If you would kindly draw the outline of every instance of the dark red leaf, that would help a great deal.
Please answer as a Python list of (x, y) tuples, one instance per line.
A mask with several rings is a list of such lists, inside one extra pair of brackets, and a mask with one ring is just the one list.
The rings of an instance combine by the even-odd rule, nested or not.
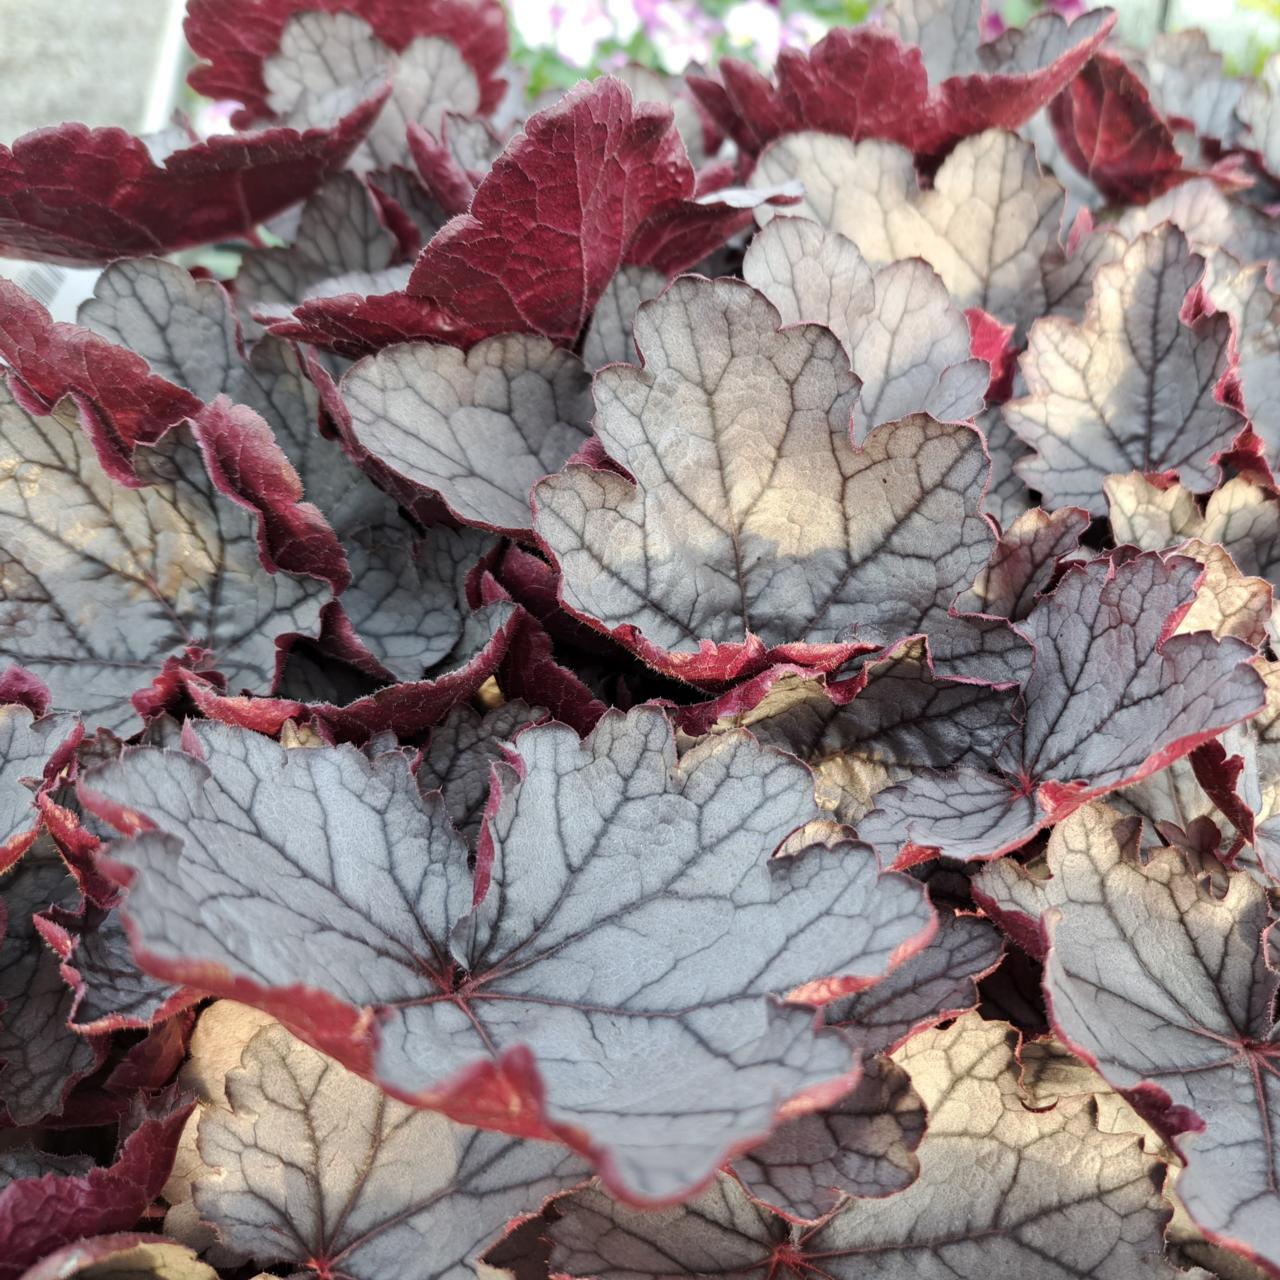
[(388, 91), (384, 87), (350, 105), (333, 125), (300, 129), (281, 126), (250, 134), (220, 135), (173, 150), (159, 164), (147, 142), (118, 128), (91, 129), (77, 122), (39, 130), (19, 138), (11, 148), (0, 146), (0, 251), (4, 256), (80, 264), (165, 252), (245, 234), (259, 223), (308, 196), (328, 175), (340, 169), (375, 120)]

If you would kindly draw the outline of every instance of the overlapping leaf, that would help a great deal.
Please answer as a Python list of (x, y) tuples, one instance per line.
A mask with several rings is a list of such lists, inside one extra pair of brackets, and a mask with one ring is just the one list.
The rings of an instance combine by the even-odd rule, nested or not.
[(940, 852), (959, 858), (988, 857), (1019, 846), (1044, 825), (1057, 820), (1088, 799), (1144, 778), (1262, 708), (1263, 684), (1247, 662), (1253, 649), (1236, 639), (1217, 640), (1208, 633), (1171, 635), (1194, 599), (1203, 569), (1187, 557), (1150, 554), (1100, 559), (1068, 569), (1052, 594), (1041, 600), (1018, 626), (1035, 647), (1036, 664), (1023, 689), (1025, 711), (997, 752), (991, 769), (960, 768), (952, 773), (920, 772), (877, 795), (877, 809), (859, 824), (859, 834), (877, 847), (882, 857), (906, 861)]
[(95, 1236), (69, 1244), (53, 1253), (21, 1275), (21, 1280), (218, 1280), (217, 1273), (186, 1247), (162, 1237), (136, 1233)]
[[(240, 354), (235, 323), (223, 291), (165, 262), (147, 261), (114, 265), (102, 277), (80, 317), (93, 330), (145, 356), (152, 371), (206, 400), (223, 392), (260, 410), (298, 473), (306, 496), (322, 511), (344, 546), (351, 582), (343, 594), (344, 613), (386, 674), (413, 681), (448, 657), (464, 630), (460, 580), (484, 548), (481, 540), (444, 529), (421, 535), (398, 511), (395, 502), (361, 474), (339, 446), (318, 431), (316, 394), (287, 349), (272, 340), (259, 344), (249, 361)], [(171, 335), (176, 329), (184, 335), (182, 343)]]
[(266, 63), (279, 50), (289, 24), (302, 14), (357, 13), (384, 45), (399, 53), (421, 37), (446, 40), (457, 48), (473, 72), (482, 92), (477, 106), (487, 113), (497, 106), (505, 87), (498, 75), (508, 48), (506, 14), (497, 0), (360, 0), (354, 5), (343, 0), (189, 0), (185, 34), (195, 54), (206, 60), (190, 74), (191, 87), (210, 98), (229, 99), (244, 104), (236, 123), (242, 124), (274, 114)]
[(376, 79), (345, 87), (340, 93), (301, 104), (286, 126), (195, 141), (178, 129), (148, 139), (133, 136), (119, 128), (91, 129), (81, 124), (65, 124), (23, 135), (9, 147), (0, 146), (0, 250), (5, 256), (82, 264), (165, 252), (251, 232), (256, 224), (302, 200), (344, 164), (376, 118), (388, 90)]
[(1106, 199), (1143, 204), (1188, 178), (1172, 130), (1153, 105), (1138, 76), (1119, 55), (1101, 51), (1050, 105), (1049, 112), (1060, 148), (1071, 163)]
[[(592, 1153), (609, 1180), (635, 1197), (664, 1198), (696, 1186), (732, 1148), (762, 1135), (787, 1097), (832, 1095), (850, 1071), (849, 1048), (837, 1035), (815, 1034), (813, 1010), (766, 999), (819, 981), (825, 999), (873, 981), (927, 939), (933, 917), (917, 885), (877, 875), (869, 850), (843, 841), (770, 861), (771, 852), (814, 812), (809, 771), (742, 735), (721, 738), (676, 760), (671, 728), (659, 711), (607, 715), (584, 743), (562, 725), (530, 728), (518, 740), (521, 770), (501, 765), (480, 841), (474, 906), (466, 853), (438, 798), (423, 797), (399, 754), (368, 759), (348, 747), (287, 751), (266, 739), (213, 726), (192, 728), (206, 758), (146, 750), (87, 774), (80, 792), (90, 807), (135, 834), (112, 853), (135, 873), (127, 908), (144, 969), (172, 979), (199, 972), (202, 986), (258, 1002), (401, 1097), (527, 1136), (557, 1134)], [(673, 1070), (685, 1081), (668, 1117), (656, 1124), (652, 1102)], [(368, 1009), (380, 1011), (376, 1051), (367, 1039)]]
[(79, 741), (84, 729), (75, 717), (63, 714), (36, 718), (25, 705), (13, 703), (0, 706), (0, 871), (7, 869), (35, 840), (40, 827), (40, 818), (35, 801), (35, 789), (46, 780), (46, 770), (56, 772)]
[(423, 249), (404, 293), (316, 300), (300, 307), (293, 322), (275, 326), (276, 333), (305, 338), (355, 354), (408, 339), (427, 338), (464, 346), (501, 333), (533, 333), (568, 346), (580, 335), (594, 307), (622, 264), (648, 266), (668, 275), (696, 263), (751, 221), (751, 207), (774, 197), (772, 192), (695, 198), (696, 179), (669, 109), (652, 103), (635, 104), (623, 83), (607, 77), (569, 92), (558, 104), (531, 117), (476, 189), (468, 212), (454, 219)]
[(538, 1211), (548, 1196), (587, 1177), (586, 1164), (559, 1145), (526, 1141), (462, 1127), (437, 1114), (401, 1104), (272, 1023), (257, 1031), (226, 1078), (226, 1102), (207, 1107), (199, 1122), (200, 1169), (191, 1180), (196, 1210), (217, 1230), (220, 1243), (261, 1264), (283, 1263), (345, 1280), (462, 1280), (473, 1273), (468, 1265), (515, 1217)]
[(257, 337), (261, 330), (251, 313), (281, 316), (310, 297), (325, 296), (351, 291), (380, 292), (405, 285), (411, 264), (393, 265), (399, 247), (366, 187), (353, 175), (339, 174), (323, 185), (304, 205), (292, 243), (283, 248), (251, 248), (244, 253), (235, 280), (235, 297), (247, 335)]
[[(174, 428), (162, 443), (137, 456), (143, 487), (123, 488), (105, 473), (83, 433), (56, 417), (34, 419), (2, 392), (0, 428), (7, 463), (0, 479), (0, 541), (3, 545), (4, 584), (0, 599), (0, 652), (38, 674), (51, 687), (55, 707), (81, 711), (87, 723), (117, 729), (138, 724), (130, 697), (149, 683), (165, 659), (194, 644), (208, 649), (233, 688), (271, 689), (281, 654), (276, 639), (315, 630), (330, 589), (318, 580), (264, 570), (252, 517), (217, 491), (200, 450), (186, 427)], [(256, 425), (230, 415), (243, 456)]]
[(431, 35), (418, 35), (398, 52), (385, 45), (367, 20), (346, 10), (330, 13), (312, 10), (295, 13), (282, 28), (279, 47), (262, 66), (262, 77), (268, 91), (267, 101), (273, 116), (288, 118), (303, 102), (340, 92), (347, 85), (380, 75), (390, 82), (391, 89), (378, 117), (350, 161), (356, 170), (386, 169), (409, 160), (408, 128), (412, 125), (437, 134), (449, 109), (468, 117), (480, 108), (482, 87), (459, 47), (450, 40)]
[(1022, 642), (999, 622), (951, 615), (948, 607), (990, 557), (994, 535), (978, 509), (988, 470), (981, 439), (973, 430), (917, 417), (879, 427), (857, 448), (850, 441), (850, 416), (860, 387), (835, 336), (813, 325), (778, 329), (778, 314), (761, 295), (742, 283), (686, 279), (638, 312), (635, 333), (646, 367), (614, 366), (597, 374), (595, 432), (606, 452), (634, 478), (575, 464), (535, 488), (536, 530), (564, 573), (563, 599), (574, 612), (611, 633), (660, 669), (693, 681), (722, 681), (764, 666), (767, 654), (830, 667), (861, 651), (928, 631), (935, 660), (950, 671), (1008, 680), (1026, 665)]
[(122, 1138), (112, 1164), (64, 1172), (55, 1170), (36, 1177), (21, 1173), (8, 1182), (0, 1174), (0, 1229), (7, 1248), (0, 1256), (0, 1279), (15, 1280), (63, 1245), (88, 1236), (131, 1230), (157, 1195), (165, 1179), (182, 1126), (192, 1104), (168, 1091), (134, 1107), (122, 1127)]
[(828, 684), (785, 675), (763, 691), (740, 687), (709, 707), (684, 712), (684, 723), (692, 729), (722, 710), (712, 731), (747, 727), (760, 742), (787, 751), (814, 768), (818, 801), (842, 823), (855, 824), (874, 806), (874, 796), (887, 785), (902, 781), (918, 768), (950, 769), (978, 765), (994, 756), (1010, 732), (1017, 691), (942, 679), (936, 674), (923, 641), (898, 645), (886, 656), (867, 663), (858, 677)]
[(977, 0), (895, 0), (882, 11), (880, 26), (834, 30), (807, 53), (785, 48), (778, 60), (775, 85), (744, 62), (725, 58), (720, 65), (721, 82), (694, 76), (689, 83), (706, 107), (749, 156), (780, 135), (812, 128), (852, 139), (883, 138), (929, 157), (942, 156), (959, 140), (990, 128), (1014, 128), (1026, 121), (1072, 79), (1106, 37), (1115, 19), (1106, 9), (1086, 15), (1069, 25), (1055, 13), (1038, 14), (1024, 29), (1008, 29), (995, 41), (982, 43), (983, 8)]
[(939, 277), (923, 262), (912, 260), (892, 264), (872, 274), (852, 242), (805, 219), (777, 218), (754, 237), (743, 264), (744, 278), (776, 306), (785, 324), (818, 323), (830, 329), (841, 341), (862, 384), (855, 416), (858, 433), (914, 413), (925, 413), (940, 421), (971, 421), (982, 409), (992, 370), (985, 360), (970, 358), (970, 327), (963, 313), (955, 307)]
[(60, 1113), (70, 1086), (100, 1065), (103, 1047), (70, 1029), (69, 1024), (74, 998), (59, 973), (58, 958), (43, 943), (33, 917), (51, 906), (74, 908), (81, 898), (78, 888), (47, 837), (37, 842), (0, 880), (0, 897), (6, 922), (0, 952), (0, 1098), (13, 1124), (26, 1125)]
[(1220, 387), (1231, 363), (1231, 324), (1225, 316), (1202, 317), (1186, 323), (1181, 315), (1185, 297), (1201, 278), (1204, 263), (1177, 229), (1165, 226), (1140, 238), (1119, 262), (1099, 271), (1090, 308), (1081, 325), (1060, 317), (1042, 318), (1032, 327), (1028, 351), (1020, 363), (1029, 394), (1002, 407), (1010, 427), (1038, 453), (1017, 465), (1021, 476), (1055, 505), (1075, 503), (1098, 515), (1106, 512), (1102, 484), (1108, 474), (1130, 471), (1177, 471), (1191, 488), (1203, 491), (1215, 486), (1214, 456), (1227, 450), (1244, 425), (1243, 417), (1225, 401)]
[(1165, 1135), (1175, 1135), (1188, 1164), (1178, 1183), (1180, 1198), (1209, 1238), (1234, 1245), (1274, 1268), (1280, 1260), (1276, 1245), (1280, 1206), (1274, 1133), (1280, 1113), (1280, 1049), (1273, 1017), (1277, 985), (1263, 936), (1272, 919), (1264, 890), (1247, 874), (1232, 875), (1221, 898), (1207, 891), (1176, 850), (1159, 853), (1142, 865), (1132, 850), (1134, 827), (1103, 804), (1080, 811), (1055, 829), (1047, 853), (1049, 879), (1035, 880), (1008, 861), (983, 871), (978, 886), (994, 910), (1043, 931), (1049, 945), (1045, 985), (1060, 1034), (1090, 1058), (1113, 1087), (1132, 1092)]
[(1100, 1129), (1092, 1095), (1065, 1098), (1053, 1109), (1029, 1111), (1022, 1102), (1014, 1053), (1018, 1037), (1009, 1027), (967, 1015), (946, 1030), (920, 1034), (894, 1057), (930, 1109), (929, 1127), (918, 1153), (920, 1175), (908, 1189), (885, 1199), (853, 1201), (815, 1228), (794, 1228), (747, 1197), (741, 1186), (724, 1175), (697, 1200), (669, 1211), (642, 1214), (618, 1204), (592, 1187), (557, 1202), (562, 1218), (551, 1227), (553, 1268), (571, 1277), (610, 1276), (612, 1280), (713, 1275), (731, 1280), (769, 1280), (817, 1273), (838, 1280), (927, 1274), (972, 1279), (994, 1275), (1112, 1279), (1177, 1275), (1160, 1257), (1165, 1214), (1159, 1190), (1163, 1168), (1132, 1133), (1110, 1134)]
[(517, 535), (528, 532), (533, 524), (528, 494), (536, 482), (566, 463), (586, 439), (592, 412), (590, 381), (577, 358), (540, 337), (513, 334), (484, 340), (465, 353), (453, 347), (421, 343), (398, 345), (360, 363), (343, 378), (342, 391), (356, 442), (408, 483), (438, 496), (454, 516), (473, 525)]
[[(962, 141), (943, 162), (928, 190), (919, 186), (910, 150), (885, 142), (861, 141), (815, 132), (796, 133), (778, 140), (763, 153), (751, 182), (764, 185), (795, 179), (803, 183), (805, 196), (795, 210), (850, 239), (872, 268), (918, 255), (936, 270), (957, 306), (981, 308), (1022, 331), (1037, 317), (1058, 309), (1087, 283), (1096, 250), (1067, 258), (1057, 238), (1066, 198), (1059, 182), (1041, 172), (1032, 146), (1013, 134), (992, 130)], [(767, 205), (756, 213), (762, 223), (775, 214)]]

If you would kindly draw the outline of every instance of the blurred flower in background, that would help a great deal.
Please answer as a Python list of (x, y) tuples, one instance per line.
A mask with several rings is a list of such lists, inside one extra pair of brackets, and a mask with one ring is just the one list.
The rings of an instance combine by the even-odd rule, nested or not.
[[(705, 65), (726, 54), (747, 58), (765, 69), (772, 68), (780, 49), (790, 46), (809, 47), (833, 26), (864, 22), (875, 7), (873, 0), (508, 0), (512, 23), (514, 59), (530, 73), (529, 92), (534, 97), (551, 88), (567, 88), (585, 75), (614, 70), (628, 62), (671, 73), (682, 72), (690, 63)], [(1255, 73), (1262, 60), (1280, 44), (1280, 0), (1109, 0), (1119, 12), (1123, 38), (1142, 46), (1159, 30), (1203, 25), (1237, 70)], [(1052, 9), (1071, 20), (1101, 0), (988, 0), (987, 34), (993, 38), (1006, 26), (1021, 26), (1038, 9)]]

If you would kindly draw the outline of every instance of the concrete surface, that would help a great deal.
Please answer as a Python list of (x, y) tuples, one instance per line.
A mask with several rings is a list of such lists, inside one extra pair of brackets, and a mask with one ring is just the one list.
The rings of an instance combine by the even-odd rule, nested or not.
[(0, 141), (9, 141), (29, 129), (73, 119), (93, 125), (115, 124), (136, 129), (143, 125), (156, 67), (160, 61), (171, 5), (169, 0), (0, 0)]

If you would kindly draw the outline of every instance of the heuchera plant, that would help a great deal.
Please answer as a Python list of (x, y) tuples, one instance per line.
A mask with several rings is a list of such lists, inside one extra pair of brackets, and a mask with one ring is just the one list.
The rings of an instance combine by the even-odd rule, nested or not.
[[(1041, 1280), (1280, 1276), (1280, 1046), (1275, 913), (1280, 886), (1280, 486), (1280, 61), (1254, 82), (1233, 78), (1196, 31), (1125, 50), (1105, 9), (992, 33), (979, 0), (904, 0), (762, 73), (733, 59), (671, 79), (633, 69), (524, 112), (497, 0), (190, 0), (194, 88), (239, 103), (235, 133), (206, 141), (61, 124), (0, 148), (0, 254), (102, 269), (74, 325), (0, 283), (0, 1280), (464, 1279)], [(176, 251), (213, 242), (239, 251), (233, 278), (187, 268)]]

